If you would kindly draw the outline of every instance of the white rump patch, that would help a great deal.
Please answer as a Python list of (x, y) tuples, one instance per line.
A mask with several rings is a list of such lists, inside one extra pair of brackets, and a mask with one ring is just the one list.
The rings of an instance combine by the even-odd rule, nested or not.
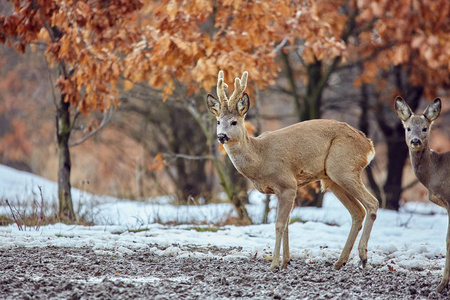
[(367, 157), (367, 165), (371, 163), (370, 162), (374, 159), (375, 155), (375, 151), (374, 150), (370, 152)]

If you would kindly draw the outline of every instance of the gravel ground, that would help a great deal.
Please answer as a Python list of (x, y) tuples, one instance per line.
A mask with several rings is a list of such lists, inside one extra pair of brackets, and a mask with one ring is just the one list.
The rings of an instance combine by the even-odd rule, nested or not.
[[(369, 270), (348, 266), (338, 271), (333, 269), (332, 262), (308, 264), (301, 260), (291, 261), (288, 269), (274, 272), (268, 272), (270, 263), (260, 259), (210, 260), (154, 256), (147, 250), (140, 250), (122, 257), (97, 255), (92, 249), (84, 248), (17, 248), (0, 250), (0, 299), (215, 299), (399, 299), (449, 299), (450, 293), (446, 290), (440, 294), (434, 291), (441, 278), (426, 271), (396, 272), (394, 267), (390, 268), (374, 267)], [(210, 252), (219, 256), (233, 250), (211, 247), (207, 249), (195, 248), (188, 248), (192, 251)]]

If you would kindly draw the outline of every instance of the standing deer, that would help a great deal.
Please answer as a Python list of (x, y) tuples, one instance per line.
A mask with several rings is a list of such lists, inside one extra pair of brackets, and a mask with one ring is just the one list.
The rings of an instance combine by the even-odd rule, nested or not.
[[(421, 115), (415, 115), (407, 104), (401, 97), (397, 97), (395, 103), (395, 110), (397, 115), (404, 125), (406, 142), (409, 149), (410, 157), (414, 172), (419, 181), (428, 189), (429, 199), (436, 204), (445, 208), (450, 216), (450, 152), (442, 153), (437, 153), (429, 148), (430, 131), (433, 121), (439, 116), (441, 109), (441, 101), (438, 97), (429, 105)], [(450, 219), (446, 242), (446, 260), (442, 279), (437, 288), (439, 293), (448, 285), (450, 277)]]
[(344, 123), (332, 120), (314, 120), (301, 122), (279, 130), (264, 133), (258, 137), (250, 137), (243, 123), (250, 104), (248, 95), (244, 92), (247, 82), (248, 73), (244, 72), (241, 79), (235, 78), (235, 89), (228, 100), (226, 93), (227, 86), (224, 82), (224, 75), (221, 70), (218, 76), (217, 91), (218, 99), (208, 93), (207, 100), (208, 110), (217, 117), (217, 134), (219, 142), (223, 144), (233, 164), (242, 175), (251, 180), (258, 191), (267, 194), (275, 194), (278, 199), (276, 222), (276, 238), (271, 270), (280, 268), (280, 248), (283, 240), (283, 251), (281, 268), (285, 269), (290, 260), (288, 230), (289, 218), (298, 187), (321, 179), (322, 190), (330, 189), (350, 212), (352, 219), (352, 226), (344, 248), (334, 267), (339, 269), (346, 264), (367, 212), (369, 216), (366, 220), (358, 248), (362, 266), (365, 267), (367, 262), (367, 245), (373, 224), (377, 216), (378, 200), (370, 194), (361, 181), (361, 173), (374, 157), (375, 152), (371, 141), (361, 132)]

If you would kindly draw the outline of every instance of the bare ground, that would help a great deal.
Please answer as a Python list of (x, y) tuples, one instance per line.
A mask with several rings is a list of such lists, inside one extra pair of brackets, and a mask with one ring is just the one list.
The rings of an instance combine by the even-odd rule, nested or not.
[[(439, 295), (435, 290), (441, 278), (423, 271), (398, 272), (375, 266), (369, 270), (348, 266), (338, 271), (334, 270), (331, 263), (306, 264), (303, 260), (293, 260), (287, 270), (268, 272), (270, 263), (260, 259), (215, 260), (153, 256), (148, 250), (139, 250), (123, 257), (98, 255), (90, 248), (48, 248), (17, 248), (0, 250), (0, 299), (215, 299), (372, 299), (449, 299), (450, 294), (447, 289)], [(193, 251), (209, 251), (219, 256), (233, 250), (213, 247), (207, 249), (189, 248)]]

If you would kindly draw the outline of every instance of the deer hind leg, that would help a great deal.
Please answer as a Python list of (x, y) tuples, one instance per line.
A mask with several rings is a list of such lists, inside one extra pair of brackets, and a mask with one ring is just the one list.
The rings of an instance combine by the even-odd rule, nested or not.
[[(284, 240), (283, 244), (284, 250), (283, 254), (289, 253), (288, 237), (288, 233), (284, 238), (284, 234), (288, 232), (287, 226), (289, 221), (290, 212), (293, 206), (296, 190), (284, 190), (283, 192), (277, 193), (278, 201), (276, 223), (275, 227), (276, 237), (275, 245), (272, 262), (270, 270), (274, 270), (280, 267), (280, 255), (281, 241)], [(286, 259), (290, 256), (288, 255), (282, 260), (287, 264)]]
[(352, 224), (349, 235), (346, 242), (342, 252), (339, 258), (334, 265), (335, 269), (339, 269), (347, 263), (349, 257), (354, 244), (358, 234), (362, 227), (363, 222), (365, 215), (365, 211), (357, 199), (356, 199), (344, 189), (335, 183), (329, 180), (323, 184), (328, 187), (347, 209), (352, 217)]
[(282, 258), (281, 269), (287, 269), (287, 265), (288, 265), (290, 261), (289, 242), (289, 236), (288, 232), (289, 230), (289, 226), (290, 218), (288, 218), (286, 225), (285, 230), (283, 234), (283, 251)]
[(367, 217), (363, 229), (362, 235), (358, 246), (359, 256), (361, 260), (362, 266), (365, 269), (367, 262), (367, 246), (371, 231), (375, 220), (376, 220), (378, 208), (379, 204), (377, 199), (369, 192), (364, 185), (361, 180), (360, 174), (356, 174), (352, 172), (342, 173), (338, 176), (332, 176), (335, 178), (329, 177), (344, 189), (354, 198), (356, 198), (364, 207), (366, 211)]
[(449, 283), (450, 277), (450, 210), (448, 210), (449, 218), (449, 222), (447, 235), (446, 242), (446, 251), (447, 251), (446, 255), (446, 259), (442, 278), (440, 283), (437, 288), (437, 292), (442, 292), (443, 289), (446, 288)]
[[(368, 161), (368, 157), (355, 148), (349, 148), (348, 145), (341, 144), (337, 141), (335, 141), (336, 147), (331, 147), (326, 164), (326, 168), (327, 174), (331, 180), (337, 184), (353, 197), (357, 199), (365, 208), (367, 217), (363, 229), (361, 238), (358, 246), (359, 256), (361, 260), (363, 268), (366, 267), (367, 261), (367, 245), (374, 222), (376, 218), (379, 204), (377, 199), (368, 191), (362, 182), (361, 178), (361, 174)], [(345, 155), (343, 155), (343, 149), (346, 150)], [(372, 153), (370, 150), (368, 153)]]

